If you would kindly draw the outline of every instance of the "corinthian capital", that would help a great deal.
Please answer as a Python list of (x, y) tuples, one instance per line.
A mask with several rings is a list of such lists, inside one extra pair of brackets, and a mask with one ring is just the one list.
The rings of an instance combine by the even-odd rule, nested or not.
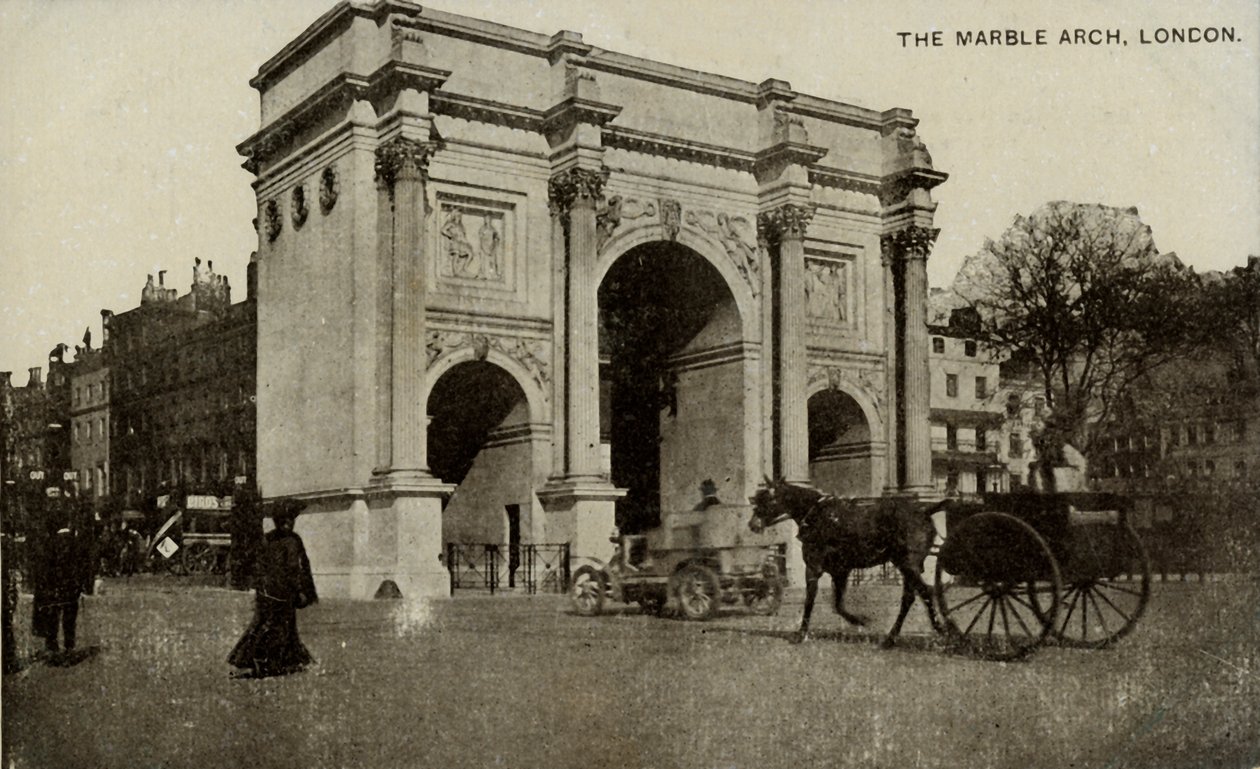
[(940, 232), (939, 228), (932, 228), (913, 225), (897, 231), (881, 236), (881, 249), (883, 261), (891, 261), (902, 259), (927, 259), (933, 244)]
[(758, 214), (758, 223), (759, 237), (769, 242), (776, 242), (785, 239), (799, 239), (803, 238), (816, 210), (813, 205), (787, 204)]
[(554, 175), (549, 182), (549, 203), (552, 213), (559, 216), (566, 216), (577, 200), (598, 201), (609, 175), (607, 169), (595, 170), (579, 168), (572, 168)]
[(428, 161), (437, 148), (433, 142), (422, 142), (401, 137), (396, 137), (378, 147), (376, 151), (375, 170), (377, 181), (384, 184), (392, 192), (397, 179), (427, 179)]

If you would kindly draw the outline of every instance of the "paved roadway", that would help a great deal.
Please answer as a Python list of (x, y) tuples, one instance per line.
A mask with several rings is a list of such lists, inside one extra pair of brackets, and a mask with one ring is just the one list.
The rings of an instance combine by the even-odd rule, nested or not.
[[(4, 767), (444, 767), (1021, 767), (1255, 767), (1260, 759), (1260, 582), (1157, 583), (1148, 616), (1133, 635), (1111, 651), (1044, 648), (1029, 661), (1003, 664), (949, 654), (927, 633), (921, 607), (913, 610), (903, 646), (884, 652), (875, 643), (895, 615), (897, 588), (867, 584), (852, 590), (850, 608), (873, 615), (871, 631), (843, 629), (824, 592), (815, 611), (816, 640), (799, 647), (785, 641), (800, 616), (799, 596), (772, 619), (729, 612), (706, 624), (640, 616), (633, 607), (592, 619), (570, 615), (560, 597), (467, 597), (430, 604), (324, 602), (300, 613), (303, 638), (321, 663), (307, 672), (281, 679), (232, 680), (224, 658), (249, 617), (251, 597), (224, 590), (113, 583), (87, 601), (80, 622), (82, 640), (97, 653), (74, 667), (32, 666), (3, 680)], [(29, 598), (22, 605), (19, 643), (29, 647)]]

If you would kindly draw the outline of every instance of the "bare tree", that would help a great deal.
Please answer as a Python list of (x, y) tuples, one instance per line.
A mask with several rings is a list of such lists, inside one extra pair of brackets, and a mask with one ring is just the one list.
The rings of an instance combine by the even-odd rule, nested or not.
[(1260, 257), (1250, 256), (1246, 266), (1238, 266), (1225, 273), (1211, 273), (1204, 276), (1203, 310), (1198, 317), (1204, 329), (1204, 338), (1216, 348), (1230, 355), (1233, 361), (1236, 377), (1254, 389), (1260, 385)]
[(1196, 313), (1197, 279), (1173, 254), (1160, 255), (1148, 228), (1133, 210), (1058, 201), (1046, 204), (1027, 217), (1019, 216), (998, 241), (987, 241), (981, 251), (966, 262), (956, 278), (953, 291), (978, 311), (981, 321), (980, 337), (996, 351), (1025, 359), (1038, 375), (1052, 413), (1042, 444), (1060, 449), (1066, 442), (1090, 453), (1090, 425), (1106, 421), (1132, 383), (1192, 345), (1196, 325), (1190, 321)]

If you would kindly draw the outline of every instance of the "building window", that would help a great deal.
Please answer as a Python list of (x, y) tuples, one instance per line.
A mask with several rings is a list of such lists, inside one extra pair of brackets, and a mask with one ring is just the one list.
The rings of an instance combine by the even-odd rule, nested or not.
[(978, 399), (983, 399), (988, 397), (987, 378), (977, 376), (975, 382), (975, 397)]
[(1239, 478), (1246, 478), (1246, 461), (1243, 459), (1239, 459), (1235, 461), (1234, 468), (1234, 475)]
[(946, 492), (950, 494), (957, 492), (958, 488), (959, 473), (955, 470), (951, 470), (947, 473), (946, 480)]
[(966, 340), (964, 344), (964, 352), (967, 357), (975, 357), (977, 353), (977, 343), (973, 340)]
[(939, 337), (935, 337), (932, 339), (933, 353), (942, 354), (945, 352), (945, 342), (943, 338)]
[(1024, 455), (1024, 445), (1023, 436), (1019, 434), (1013, 433), (1009, 436), (1009, 455), (1014, 458), (1022, 458)]
[(1186, 425), (1186, 444), (1189, 446), (1195, 446), (1198, 442), (1198, 429), (1196, 425)]
[(1040, 417), (1044, 412), (1046, 403), (1044, 396), (1036, 396), (1034, 399), (1034, 415)]
[(1169, 428), (1169, 446), (1176, 447), (1180, 445), (1180, 425), (1174, 425)]
[(987, 436), (986, 431), (982, 428), (976, 428), (975, 448), (977, 452), (982, 452), (987, 450)]
[(947, 449), (953, 451), (958, 449), (957, 431), (955, 425), (946, 425), (946, 443)]
[(1212, 422), (1208, 422), (1204, 427), (1204, 444), (1214, 444), (1216, 441), (1216, 425)]
[(1247, 423), (1245, 419), (1239, 419), (1234, 424), (1234, 437), (1236, 441), (1241, 442), (1245, 440), (1247, 428)]
[(957, 397), (958, 393), (958, 378), (956, 374), (946, 374), (946, 393), (947, 397)]
[(1214, 460), (1209, 459), (1204, 461), (1203, 472), (1204, 477), (1210, 477), (1214, 475), (1215, 469), (1215, 464)]

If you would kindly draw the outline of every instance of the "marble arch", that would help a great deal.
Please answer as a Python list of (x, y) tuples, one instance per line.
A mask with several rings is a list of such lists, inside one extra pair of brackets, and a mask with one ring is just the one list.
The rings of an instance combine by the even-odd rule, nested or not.
[[(735, 503), (765, 474), (808, 483), (808, 405), (811, 365), (835, 366), (870, 423), (871, 457), (885, 457), (871, 484), (901, 494), (931, 494), (926, 263), (937, 234), (931, 190), (942, 182), (907, 108), (872, 109), (803, 94), (781, 79), (747, 82), (596, 48), (569, 30), (547, 36), (394, 0), (343, 0), (261, 65), (251, 84), (260, 94), (260, 129), (237, 147), (251, 173), (258, 207), (258, 482), (268, 495), (309, 499), (311, 513), (298, 519), (322, 595), (368, 598), (388, 579), (410, 597), (447, 595), (449, 580), (443, 564), (443, 506), (452, 492), (427, 466), (427, 400), (437, 379), (464, 361), (483, 359), (509, 372), (528, 400), (533, 537), (567, 545), (576, 557), (606, 558), (618, 503), (628, 491), (612, 483), (599, 416), (611, 406), (601, 382), (598, 291), (605, 275), (620, 255), (652, 241), (678, 242), (718, 271), (734, 302), (732, 315), (666, 364), (692, 387), (658, 417), (680, 452), (726, 440), (736, 423), (743, 432), (718, 482)], [(705, 477), (662, 488), (661, 503), (680, 507)], [(495, 440), (524, 453), (523, 434), (505, 430)]]

